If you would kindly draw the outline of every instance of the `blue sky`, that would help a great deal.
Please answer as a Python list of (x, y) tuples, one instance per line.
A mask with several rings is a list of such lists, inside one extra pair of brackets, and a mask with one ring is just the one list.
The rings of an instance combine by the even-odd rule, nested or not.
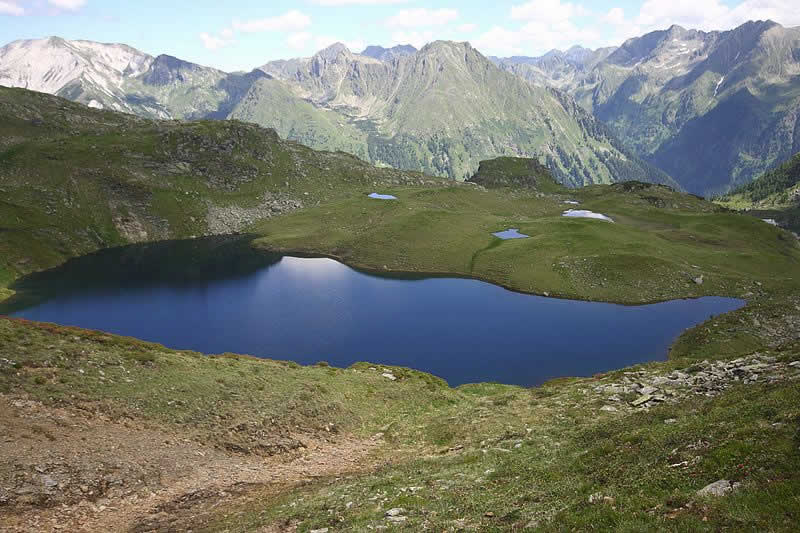
[(624, 39), (675, 24), (706, 30), (729, 29), (749, 20), (769, 18), (787, 26), (800, 26), (798, 0), (497, 0), (491, 2), (466, 0), (141, 0), (134, 2), (91, 0), (0, 0), (0, 45), (13, 40), (58, 35), (66, 38), (125, 43), (151, 54), (165, 53), (224, 70), (249, 70), (272, 59), (306, 56), (339, 40), (356, 52), (371, 43), (386, 46), (408, 42), (418, 47), (435, 39), (469, 41), (485, 55), (539, 55), (553, 48), (565, 49), (575, 44), (594, 48), (622, 43)]

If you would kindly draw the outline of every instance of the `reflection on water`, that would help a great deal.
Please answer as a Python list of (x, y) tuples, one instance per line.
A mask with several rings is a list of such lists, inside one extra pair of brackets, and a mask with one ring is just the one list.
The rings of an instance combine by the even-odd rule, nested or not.
[(15, 302), (15, 316), (109, 331), (206, 353), (239, 352), (308, 364), (322, 360), (343, 368), (359, 360), (405, 366), (432, 372), (454, 385), (467, 382), (488, 381), (532, 385), (557, 376), (584, 375), (665, 357), (668, 346), (681, 331), (711, 316), (740, 307), (743, 302), (724, 298), (681, 300), (637, 307), (554, 299), (515, 293), (487, 283), (466, 279), (361, 273), (331, 259), (291, 257), (253, 252), (244, 238), (213, 238), (120, 248), (72, 261), (62, 268), (28, 278), (14, 287), (24, 295)]

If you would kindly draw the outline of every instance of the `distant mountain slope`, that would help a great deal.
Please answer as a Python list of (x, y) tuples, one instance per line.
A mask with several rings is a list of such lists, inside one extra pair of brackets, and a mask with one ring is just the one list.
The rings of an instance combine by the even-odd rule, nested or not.
[(771, 207), (800, 206), (800, 151), (790, 159), (774, 169), (767, 172), (752, 182), (740, 187), (721, 199), (732, 204), (747, 205), (754, 207)]
[(582, 75), (591, 70), (594, 66), (616, 50), (616, 47), (603, 48), (596, 50), (590, 50), (579, 46), (575, 46), (564, 52), (557, 50), (553, 50), (542, 56), (538, 57), (516, 56), (505, 58), (493, 57), (489, 58), (502, 69), (511, 72), (536, 85), (555, 88), (570, 91), (580, 82)]
[(779, 226), (800, 234), (800, 151), (790, 159), (774, 169), (767, 172), (752, 182), (740, 187), (731, 193), (716, 200), (720, 205), (739, 210), (743, 210), (754, 216), (771, 221)]
[(629, 40), (603, 57), (606, 51), (594, 52), (600, 60), (568, 60), (563, 52), (540, 58), (497, 60), (500, 66), (535, 83), (561, 88), (572, 95), (584, 107), (590, 110), (637, 154), (664, 170), (690, 191), (705, 194), (720, 193), (747, 182), (800, 149), (800, 28), (785, 28), (771, 21), (750, 22), (726, 32), (704, 32), (676, 26)]
[(248, 74), (230, 74), (165, 55), (154, 57), (122, 44), (106, 44), (87, 41), (69, 41), (55, 36), (46, 39), (15, 41), (0, 49), (0, 85), (24, 88), (57, 95), (97, 108), (127, 112), (150, 118), (177, 118), (182, 119), (225, 118), (236, 100), (242, 96), (253, 82), (267, 76), (258, 70)]
[(231, 74), (164, 55), (153, 57), (126, 46), (53, 38), (14, 42), (0, 49), (0, 84), (50, 92), (93, 107), (123, 111), (150, 118), (203, 119), (235, 118), (274, 128), (282, 136), (318, 149), (343, 150), (379, 165), (426, 172), (463, 180), (476, 171), (480, 160), (502, 155), (537, 157), (550, 168), (561, 182), (571, 185), (610, 182), (631, 179), (672, 183), (669, 177), (635, 157), (605, 128), (567, 96), (542, 87), (534, 87), (499, 69), (466, 43), (435, 42), (416, 52), (412, 47), (368, 48), (365, 54), (355, 54), (339, 43), (308, 58), (275, 61), (247, 74)]
[[(264, 72), (288, 85), (297, 97), (313, 103), (316, 108), (336, 112), (342, 117), (343, 131), (348, 123), (365, 134), (369, 160), (378, 164), (414, 169), (464, 180), (475, 171), (480, 160), (503, 155), (539, 157), (564, 184), (577, 185), (634, 179), (672, 183), (669, 177), (647, 165), (625, 150), (613, 135), (567, 96), (546, 88), (534, 87), (499, 69), (467, 43), (437, 41), (412, 54), (401, 55), (388, 62), (352, 53), (342, 44), (333, 45), (310, 58), (272, 62), (260, 67)], [(259, 120), (258, 98), (245, 98), (250, 108), (246, 113), (239, 107), (233, 115), (245, 120)], [(307, 138), (297, 138), (314, 147), (327, 147)]]
[(399, 45), (389, 48), (385, 48), (381, 46), (374, 46), (369, 46), (359, 54), (383, 61), (390, 61), (396, 58), (407, 55), (412, 55), (418, 51), (416, 48), (410, 45)]

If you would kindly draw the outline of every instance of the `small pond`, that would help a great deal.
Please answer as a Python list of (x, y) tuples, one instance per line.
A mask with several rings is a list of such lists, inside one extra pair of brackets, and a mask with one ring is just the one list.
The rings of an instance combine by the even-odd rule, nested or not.
[(396, 200), (397, 198), (396, 196), (388, 194), (372, 193), (371, 193), (367, 196), (372, 199), (389, 200)]
[(530, 236), (525, 234), (520, 233), (518, 228), (510, 228), (503, 231), (492, 233), (492, 235), (503, 240), (514, 239), (528, 238)]
[(363, 273), (330, 259), (285, 256), (255, 252), (244, 238), (216, 237), (115, 248), (73, 260), (59, 268), (25, 278), (14, 287), (21, 295), (0, 309), (0, 313), (36, 320), (96, 329), (158, 342), (172, 348), (191, 349), (206, 353), (235, 352), (311, 364), (323, 360), (334, 366), (344, 367), (359, 361), (406, 366), (434, 373), (454, 385), (470, 382), (492, 381), (530, 386), (558, 376), (582, 376), (666, 357), (668, 347), (682, 331), (713, 316), (743, 306), (740, 300), (713, 297), (632, 307), (611, 304), (555, 299), (516, 293), (482, 281), (461, 278)]

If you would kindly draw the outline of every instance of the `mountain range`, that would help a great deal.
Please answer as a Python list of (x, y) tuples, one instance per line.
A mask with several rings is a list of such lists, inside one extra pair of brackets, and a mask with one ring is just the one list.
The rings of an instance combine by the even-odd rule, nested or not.
[(630, 180), (664, 183), (702, 195), (721, 194), (748, 182), (800, 150), (800, 28), (785, 28), (771, 21), (758, 21), (724, 32), (704, 32), (675, 26), (628, 40), (620, 46), (591, 50), (579, 46), (538, 57), (487, 58), (467, 43), (436, 41), (418, 50), (411, 46), (369, 47), (357, 54), (337, 43), (309, 57), (272, 61), (246, 73), (228, 73), (165, 55), (151, 56), (125, 45), (66, 40), (58, 38), (16, 41), (0, 49), (0, 84), (55, 94), (94, 107), (123, 111), (148, 118), (201, 119), (239, 119), (275, 129), (283, 137), (317, 149), (345, 151), (377, 165), (420, 171), (461, 180), (476, 173), (479, 161), (499, 156), (537, 157), (563, 183), (572, 186)]
[(667, 175), (635, 157), (608, 129), (567, 95), (554, 89), (533, 86), (516, 76), (501, 70), (467, 43), (434, 42), (417, 51), (408, 47), (366, 50), (373, 56), (354, 53), (337, 43), (308, 58), (270, 62), (248, 73), (227, 73), (164, 55), (153, 57), (126, 46), (51, 38), (40, 40), (14, 42), (0, 49), (0, 85), (26, 88), (51, 93), (94, 107), (129, 112), (148, 118), (203, 119), (239, 119), (275, 129), (282, 137), (301, 142), (313, 148), (345, 151), (376, 164), (463, 180), (474, 174), (480, 160), (502, 155), (539, 157), (565, 184), (579, 185), (631, 179), (674, 184)]
[(670, 175), (689, 191), (704, 194), (722, 193), (751, 180), (800, 150), (800, 28), (786, 28), (772, 21), (747, 22), (731, 31), (704, 32), (675, 26), (628, 40), (619, 47), (593, 50), (574, 48), (566, 52), (554, 51), (540, 57), (491, 58), (504, 70), (515, 73), (535, 85), (555, 87), (566, 92), (604, 123), (634, 152)]

